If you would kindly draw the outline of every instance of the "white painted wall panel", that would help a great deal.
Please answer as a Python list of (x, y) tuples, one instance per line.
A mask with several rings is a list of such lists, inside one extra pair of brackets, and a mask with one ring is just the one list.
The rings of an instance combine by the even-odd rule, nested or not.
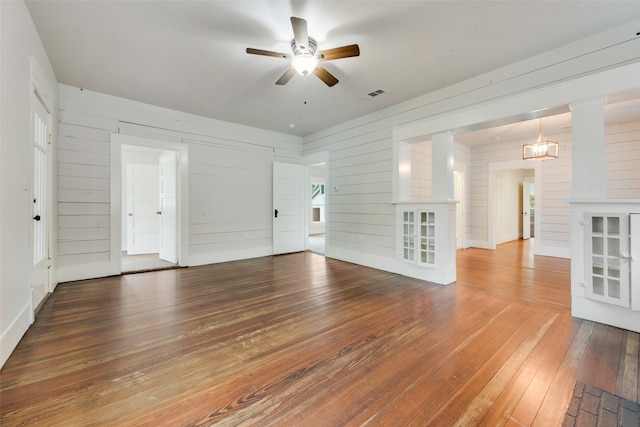
[(110, 244), (109, 237), (110, 217), (110, 133), (114, 132), (151, 139), (184, 143), (189, 145), (189, 242), (190, 265), (272, 254), (271, 228), (272, 202), (272, 161), (280, 159), (294, 163), (301, 163), (301, 138), (218, 121), (67, 86), (60, 84), (60, 137), (63, 141), (59, 150), (59, 247), (61, 252), (62, 280), (73, 280), (88, 277), (92, 271), (108, 270)]
[(640, 122), (633, 122), (626, 124), (607, 128), (606, 143), (606, 163), (607, 197), (614, 199), (627, 199), (640, 198)]

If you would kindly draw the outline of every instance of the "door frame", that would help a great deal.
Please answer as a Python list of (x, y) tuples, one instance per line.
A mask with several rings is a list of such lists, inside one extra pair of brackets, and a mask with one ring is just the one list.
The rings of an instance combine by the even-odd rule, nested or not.
[(466, 224), (466, 199), (465, 195), (466, 191), (466, 174), (465, 170), (453, 170), (454, 178), (454, 199), (458, 202), (456, 206), (456, 250), (466, 248), (466, 233), (467, 229)]
[(178, 156), (178, 160), (176, 177), (177, 183), (177, 200), (176, 209), (177, 221), (176, 240), (178, 260), (177, 264), (182, 267), (188, 266), (188, 220), (189, 216), (188, 201), (188, 181), (189, 171), (188, 144), (144, 138), (112, 133), (110, 137), (111, 146), (110, 185), (110, 271), (114, 274), (120, 274), (122, 270), (122, 195), (122, 145), (130, 145), (171, 151), (175, 151)]
[[(57, 211), (57, 188), (57, 110), (56, 97), (48, 83), (36, 59), (32, 56), (30, 65), (31, 73), (30, 114), (33, 117), (33, 96), (37, 97), (48, 113), (49, 127), (50, 136), (47, 142), (46, 159), (46, 184), (45, 191), (47, 198), (43, 215), (48, 222), (45, 228), (47, 243), (45, 250), (48, 263), (45, 291), (49, 294), (53, 292), (57, 284), (56, 275), (57, 245), (52, 243), (57, 241), (57, 227), (56, 223)], [(38, 307), (33, 305), (32, 284), (33, 279), (31, 269), (28, 276), (29, 280), (29, 308), (30, 324), (35, 320), (35, 311)], [(29, 223), (29, 236), (30, 260), (33, 260), (32, 221), (30, 218)], [(33, 143), (28, 144), (30, 167), (33, 168)], [(30, 134), (33, 135), (33, 120), (31, 116), (30, 121)], [(31, 169), (29, 176), (29, 183), (32, 179), (33, 172)]]
[[(331, 191), (329, 174), (330, 168), (330, 156), (328, 151), (321, 151), (303, 156), (303, 164), (308, 167), (315, 164), (325, 163), (325, 218), (325, 241), (324, 256), (328, 256), (331, 253), (330, 248), (330, 207)], [(305, 213), (307, 228), (305, 249), (309, 249), (309, 230), (311, 218), (311, 178), (307, 172), (305, 182)]]

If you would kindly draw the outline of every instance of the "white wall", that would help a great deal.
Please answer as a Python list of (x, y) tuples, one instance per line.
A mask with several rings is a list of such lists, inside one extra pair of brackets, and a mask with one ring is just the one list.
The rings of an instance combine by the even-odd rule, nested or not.
[[(640, 86), (635, 65), (640, 61), (640, 39), (629, 40), (628, 34), (638, 30), (631, 24), (553, 50), (526, 60), (356, 119), (304, 138), (304, 154), (328, 150), (331, 161), (328, 175), (333, 187), (337, 186), (339, 191), (331, 190), (328, 256), (392, 271), (401, 271), (393, 251), (395, 231), (394, 186), (394, 142), (413, 142), (411, 138), (426, 138), (436, 133), (533, 111), (539, 109), (564, 105), (573, 100), (600, 96)], [(542, 186), (535, 191), (546, 193), (548, 198), (543, 206), (549, 216), (543, 220), (540, 232), (543, 242), (555, 253), (568, 254), (569, 230), (568, 205), (560, 206), (562, 200), (570, 195), (570, 182), (564, 178), (566, 168), (570, 168), (569, 135), (562, 139), (556, 138), (562, 144), (561, 159), (545, 168)], [(486, 242), (488, 230), (486, 166), (490, 160), (487, 154), (473, 151), (469, 174), (472, 187), (469, 205), (470, 235), (474, 239)], [(521, 159), (520, 147), (516, 148), (510, 159)], [(579, 81), (587, 90), (577, 89), (573, 81)], [(608, 69), (616, 69), (617, 73), (608, 73)]]
[[(88, 232), (101, 236), (110, 235), (110, 194), (102, 189), (110, 184), (110, 134), (114, 133), (188, 145), (189, 179), (188, 259), (185, 265), (196, 265), (272, 254), (272, 161), (301, 163), (301, 138), (196, 116), (60, 84), (60, 143), (59, 166), (60, 176), (59, 225), (61, 235), (79, 235)], [(109, 241), (101, 245), (88, 246), (60, 240), (59, 281), (84, 279), (93, 275), (111, 274)], [(68, 187), (62, 177), (73, 176), (82, 186)]]
[[(32, 313), (30, 289), (31, 271), (30, 242), (30, 229), (31, 225), (29, 191), (31, 171), (31, 150), (30, 127), (31, 62), (34, 57), (40, 67), (51, 90), (56, 92), (56, 79), (27, 9), (23, 1), (0, 1), (0, 87), (1, 92), (0, 123), (0, 310), (0, 366), (3, 365), (29, 326)], [(57, 114), (54, 110), (52, 120), (55, 126)]]
[(606, 168), (607, 194), (609, 198), (620, 199), (640, 199), (640, 122), (634, 122), (619, 126), (606, 126)]
[(430, 139), (410, 144), (409, 147), (411, 160), (410, 196), (409, 200), (416, 201), (421, 201), (430, 200), (432, 195), (432, 142)]

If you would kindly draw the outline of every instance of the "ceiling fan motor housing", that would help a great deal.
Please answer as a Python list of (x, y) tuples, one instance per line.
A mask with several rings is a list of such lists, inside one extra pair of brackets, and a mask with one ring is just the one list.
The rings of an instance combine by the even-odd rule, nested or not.
[(315, 55), (317, 48), (317, 43), (315, 39), (311, 37), (308, 37), (308, 48), (305, 52), (304, 47), (301, 50), (297, 45), (295, 38), (291, 40), (291, 46), (294, 56), (301, 55), (299, 54), (304, 54)]

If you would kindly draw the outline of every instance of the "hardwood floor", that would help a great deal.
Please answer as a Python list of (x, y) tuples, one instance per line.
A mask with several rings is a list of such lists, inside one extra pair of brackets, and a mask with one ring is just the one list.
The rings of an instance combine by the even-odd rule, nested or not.
[(428, 425), (545, 426), (561, 425), (576, 379), (637, 402), (639, 377), (638, 334), (570, 317), (569, 260), (529, 256), (528, 243), (515, 242), (502, 245), (495, 251), (469, 249), (458, 252), (458, 282), (445, 288), (416, 280), (319, 256), (310, 252), (61, 284), (0, 373), (0, 425), (140, 425), (199, 426), (208, 425), (383, 426)]

